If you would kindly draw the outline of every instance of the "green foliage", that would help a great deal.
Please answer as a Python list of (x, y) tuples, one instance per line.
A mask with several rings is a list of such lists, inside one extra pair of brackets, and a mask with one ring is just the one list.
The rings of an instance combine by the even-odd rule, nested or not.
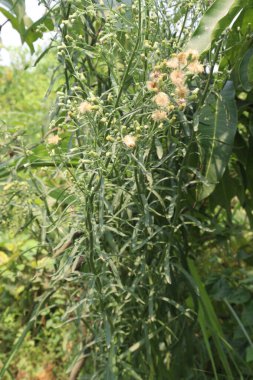
[(1, 200), (0, 204), (2, 217), (1, 221), (1, 225), (17, 230), (29, 220), (32, 212), (31, 209), (36, 207), (34, 203), (36, 194), (31, 189), (24, 176), (19, 177), (15, 176), (15, 171), (17, 164), (22, 162), (22, 157), (29, 155), (28, 144), (32, 145), (35, 152), (39, 150), (40, 142), (46, 132), (46, 128), (49, 118), (49, 110), (52, 103), (53, 96), (46, 96), (47, 91), (50, 81), (48, 74), (53, 72), (55, 61), (53, 57), (48, 57), (47, 63), (38, 67), (36, 71), (32, 68), (24, 70), (28, 63), (13, 62), (13, 67), (2, 67), (0, 77), (1, 84), (0, 99), (2, 106), (0, 114), (1, 124), (1, 168), (5, 174), (5, 167), (12, 168), (13, 176), (5, 178), (1, 183), (1, 187), (4, 195)]
[[(65, 294), (59, 292), (54, 294), (51, 304), (45, 305), (40, 318), (32, 329), (29, 323), (34, 307), (40, 298), (40, 294), (46, 292), (51, 271), (54, 267), (54, 261), (49, 262), (48, 251), (41, 246), (41, 227), (33, 228), (27, 233), (23, 232), (32, 222), (35, 218), (43, 220), (43, 211), (40, 198), (25, 175), (16, 176), (14, 164), (12, 174), (0, 182), (1, 192), (0, 210), (1, 220), (0, 249), (0, 274), (2, 279), (0, 289), (1, 304), (0, 309), (0, 363), (5, 362), (11, 350), (22, 334), (23, 327), (26, 323), (29, 327), (27, 331), (31, 330), (24, 342), (22, 353), (18, 354), (10, 368), (11, 374), (17, 378), (34, 379), (48, 363), (55, 367), (57, 362), (58, 372), (63, 380), (64, 376), (63, 370), (67, 361), (67, 347), (68, 343), (64, 336), (69, 337), (68, 325), (54, 332), (61, 323), (61, 318), (65, 311), (63, 307), (66, 302)], [(53, 98), (52, 94), (45, 98), (50, 82), (49, 73), (55, 69), (55, 58), (50, 56), (35, 70), (31, 68), (24, 71), (28, 61), (15, 53), (12, 67), (1, 67), (1, 86), (0, 97), (2, 106), (1, 111), (1, 152), (0, 156), (2, 162), (11, 161), (18, 162), (26, 150), (28, 144), (36, 145), (44, 134), (50, 108)]]
[(199, 147), (201, 171), (205, 182), (201, 183), (200, 187), (197, 191), (197, 198), (201, 200), (207, 197), (213, 191), (225, 172), (230, 156), (232, 152), (234, 139), (237, 125), (237, 112), (235, 100), (235, 92), (232, 82), (227, 82), (225, 86), (219, 95), (210, 94), (201, 110), (197, 116), (199, 124), (194, 126), (197, 128), (197, 139)]
[(11, 24), (14, 29), (19, 33), (22, 43), (27, 43), (32, 53), (34, 52), (34, 47), (33, 45), (36, 40), (42, 37), (43, 33), (41, 31), (42, 27), (43, 32), (48, 31), (52, 31), (54, 27), (51, 17), (50, 12), (47, 13), (34, 23), (28, 16), (26, 13), (25, 0), (1, 0), (0, 3), (4, 6), (0, 6), (0, 11), (7, 19)]
[[(24, 63), (15, 62), (15, 56), (13, 62), (13, 67), (1, 67), (0, 78), (1, 84), (0, 99), (2, 107), (0, 116), (1, 118), (1, 123), (6, 132), (10, 134), (12, 139), (14, 134), (24, 133), (23, 127), (25, 124), (26, 128), (25, 133), (28, 139), (32, 137), (33, 142), (36, 142), (34, 134), (35, 133), (38, 139), (45, 128), (48, 118), (48, 111), (52, 98), (45, 97), (48, 87), (48, 74), (44, 71), (43, 67), (39, 68), (35, 71), (34, 68), (30, 68), (24, 71), (24, 66), (28, 64)], [(53, 59), (49, 62), (47, 69), (52, 72), (55, 63)]]
[[(0, 266), (0, 272), (2, 281), (0, 291), (1, 301), (0, 354), (0, 362), (4, 362), (9, 354), (13, 347), (19, 347), (19, 337), (22, 336), (23, 325), (27, 325), (27, 332), (31, 330), (26, 337), (22, 350), (16, 358), (11, 367), (11, 373), (18, 375), (24, 371), (24, 378), (33, 378), (43, 367), (50, 363), (54, 366), (58, 361), (58, 373), (60, 373), (64, 367), (64, 356), (67, 355), (67, 341), (63, 342), (64, 336), (69, 337), (69, 330), (67, 326), (57, 329), (61, 323), (61, 318), (64, 313), (64, 307), (66, 300), (62, 292), (55, 292), (51, 303), (44, 306), (40, 318), (35, 325), (31, 328), (30, 320), (34, 306), (42, 293), (47, 293), (48, 283), (50, 277), (49, 273), (54, 269), (53, 263), (46, 259), (45, 253), (39, 251), (37, 240), (32, 240), (29, 236), (21, 235), (14, 238), (9, 234), (0, 236), (1, 261)], [(44, 259), (39, 260), (43, 253)], [(32, 282), (31, 279), (35, 276), (36, 277)], [(59, 330), (55, 334), (55, 329)]]
[[(35, 264), (37, 276), (43, 266), (39, 296), (22, 333), (15, 343), (0, 373), (1, 378), (19, 353), (21, 345), (43, 315), (54, 300), (57, 309), (49, 325), (62, 314), (62, 323), (73, 328), (75, 339), (71, 354), (70, 378), (105, 379), (250, 379), (252, 375), (252, 323), (249, 317), (252, 310), (252, 274), (248, 267), (252, 259), (250, 250), (252, 219), (252, 80), (251, 76), (252, 54), (248, 36), (251, 26), (244, 23), (251, 5), (246, 1), (231, 30), (226, 29), (242, 7), (241, 2), (223, 2), (216, 0), (206, 12), (207, 2), (186, 3), (183, 11), (170, 11), (179, 5), (177, 1), (170, 1), (166, 9), (161, 2), (100, 3), (73, 1), (61, 1), (55, 13), (61, 41), (54, 41), (64, 84), (60, 86), (48, 131), (42, 134), (40, 145), (26, 144), (20, 155), (1, 163), (1, 176), (11, 201), (12, 179), (28, 183), (32, 201), (23, 229), (31, 232), (40, 243), (38, 250), (41, 259)], [(199, 61), (198, 51), (186, 51), (185, 46), (197, 47), (202, 54), (203, 66)], [(67, 299), (65, 314), (58, 292), (60, 288)], [(189, 34), (204, 13), (203, 17), (188, 45)], [(6, 266), (10, 259), (5, 251), (2, 259)], [(239, 61), (233, 54), (239, 53)]]
[[(191, 48), (197, 48), (200, 53), (208, 51), (213, 43), (218, 41), (225, 36), (226, 29), (230, 27), (231, 23), (239, 16), (240, 17), (241, 12), (245, 12), (249, 10), (252, 6), (251, 0), (216, 0), (205, 13), (187, 46)], [(240, 23), (239, 25), (244, 25)], [(234, 44), (234, 40), (232, 43)]]

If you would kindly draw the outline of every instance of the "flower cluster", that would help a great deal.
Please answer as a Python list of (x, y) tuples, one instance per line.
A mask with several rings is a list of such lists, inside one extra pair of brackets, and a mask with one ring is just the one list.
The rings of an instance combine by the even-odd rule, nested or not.
[(47, 138), (47, 143), (50, 144), (57, 145), (61, 139), (58, 134), (53, 134)]
[[(146, 84), (148, 90), (154, 93), (152, 100), (156, 108), (152, 112), (151, 119), (159, 124), (159, 127), (162, 127), (165, 120), (173, 120), (173, 116), (169, 119), (169, 115), (176, 107), (183, 109), (186, 107), (187, 101), (190, 91), (187, 82), (189, 76), (201, 74), (204, 70), (203, 66), (199, 61), (199, 53), (195, 50), (187, 50), (189, 51), (179, 53), (174, 55), (169, 59), (155, 66), (154, 70), (152, 71)], [(127, 148), (135, 148), (137, 141), (137, 135), (126, 134), (122, 139), (122, 141)], [(115, 139), (108, 135), (108, 141), (114, 141)], [(195, 90), (190, 93), (193, 95)]]
[(189, 91), (188, 87), (186, 85), (186, 79), (187, 75), (196, 75), (202, 73), (204, 69), (203, 65), (199, 61), (199, 56), (198, 51), (191, 49), (185, 52), (181, 52), (165, 62), (168, 69), (172, 70), (170, 73), (170, 79), (175, 88), (175, 90), (177, 97), (178, 104), (186, 103), (186, 99), (188, 95)]
[(84, 102), (80, 103), (79, 108), (79, 113), (82, 114), (88, 113), (92, 111), (92, 104), (87, 101), (82, 101)]
[[(157, 106), (164, 109), (162, 110), (155, 110), (152, 115), (152, 119), (156, 121), (164, 120), (166, 117), (165, 112), (171, 109), (169, 105), (170, 99), (164, 90), (165, 87), (168, 91), (168, 86), (172, 85), (171, 95), (175, 96), (175, 100), (179, 107), (183, 108), (186, 106), (187, 98), (189, 94), (189, 89), (187, 85), (187, 77), (190, 75), (197, 75), (203, 73), (204, 67), (199, 61), (199, 55), (198, 51), (190, 49), (190, 50), (173, 55), (171, 58), (163, 62), (155, 67), (155, 71), (150, 74), (150, 79), (147, 83), (147, 90), (157, 92), (157, 94), (153, 99)], [(166, 71), (165, 73), (161, 71)]]
[[(159, 124), (158, 128), (163, 128), (163, 123), (167, 120), (172, 121), (176, 116), (169, 116), (175, 108), (184, 109), (186, 106), (190, 91), (187, 82), (190, 75), (198, 75), (204, 71), (204, 67), (199, 61), (199, 53), (195, 50), (190, 50), (176, 54), (169, 59), (157, 64), (154, 69), (150, 74), (149, 79), (146, 84), (148, 90), (154, 93), (152, 100), (154, 107), (151, 113), (151, 119)], [(115, 117), (111, 119), (112, 130), (106, 137), (106, 141), (112, 143), (121, 141), (125, 147), (132, 149), (136, 147), (137, 143), (146, 127), (142, 125), (134, 125), (137, 121), (123, 130), (123, 126), (119, 131), (119, 125), (117, 128), (117, 121)], [(91, 95), (87, 99), (78, 104), (77, 102), (69, 107), (68, 118), (70, 114), (74, 113), (78, 119), (92, 114), (98, 121), (104, 125), (108, 123), (108, 114), (104, 114), (103, 109), (103, 101)], [(51, 136), (48, 140), (48, 144), (58, 144), (60, 139), (58, 136)], [(110, 92), (106, 101), (111, 103)], [(194, 91), (190, 92), (193, 96)]]

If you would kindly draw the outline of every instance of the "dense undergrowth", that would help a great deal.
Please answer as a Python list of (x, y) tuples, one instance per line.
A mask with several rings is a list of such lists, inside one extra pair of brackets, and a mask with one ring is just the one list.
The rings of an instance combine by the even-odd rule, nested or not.
[[(4, 196), (1, 208), (5, 214), (1, 270), (6, 285), (1, 290), (5, 301), (1, 342), (4, 346), (2, 375), (8, 370), (24, 370), (29, 354), (46, 352), (42, 367), (57, 379), (64, 378), (63, 371), (67, 371), (71, 380), (78, 379), (251, 379), (253, 352), (251, 315), (252, 309), (252, 188), (251, 179), (252, 125), (252, 50), (248, 37), (252, 31), (248, 21), (248, 13), (253, 11), (250, 1), (232, 8), (218, 0), (208, 9), (210, 2), (186, 2), (179, 10), (177, 1), (164, 2), (84, 2), (76, 0), (59, 2), (51, 7), (57, 32), (51, 47), (58, 60), (57, 96), (47, 126), (42, 127), (46, 110), (22, 121), (27, 126), (35, 124), (32, 142), (29, 129), (17, 128), (24, 136), (13, 141), (11, 126), (12, 114), (2, 115), (9, 136), (0, 172)], [(50, 368), (45, 363), (51, 356), (54, 360)], [(231, 22), (240, 10), (236, 23), (229, 28)], [(205, 31), (203, 24), (211, 28), (212, 34)], [(14, 246), (10, 246), (9, 238), (15, 239)], [(11, 300), (15, 300), (13, 308), (8, 309)], [(36, 376), (32, 370), (24, 376)], [(22, 108), (25, 119), (28, 112)]]

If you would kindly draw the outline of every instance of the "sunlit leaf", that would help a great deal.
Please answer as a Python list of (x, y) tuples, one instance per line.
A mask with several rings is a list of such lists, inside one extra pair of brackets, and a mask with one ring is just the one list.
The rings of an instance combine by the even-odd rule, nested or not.
[(212, 41), (214, 41), (218, 38), (221, 38), (221, 34), (230, 24), (239, 12), (243, 5), (246, 5), (250, 2), (247, 0), (242, 4), (242, 0), (216, 0), (210, 7), (201, 19), (201, 20), (191, 39), (188, 44), (188, 48), (196, 49), (201, 53), (209, 49), (211, 45)]

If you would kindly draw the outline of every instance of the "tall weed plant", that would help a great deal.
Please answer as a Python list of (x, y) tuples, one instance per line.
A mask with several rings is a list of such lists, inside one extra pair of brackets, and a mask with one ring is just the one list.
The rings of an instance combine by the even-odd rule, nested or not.
[[(198, 285), (192, 275), (188, 260), (192, 255), (189, 240), (193, 230), (210, 228), (195, 215), (194, 185), (199, 181), (191, 164), (195, 151), (194, 116), (205, 101), (210, 88), (204, 89), (206, 73), (197, 50), (184, 50), (188, 34), (195, 25), (203, 9), (201, 4), (187, 4), (178, 13), (176, 1), (169, 4), (148, 2), (118, 3), (74, 2), (61, 2), (62, 21), (60, 25), (61, 41), (58, 46), (58, 58), (64, 68), (65, 86), (59, 94), (58, 116), (52, 123), (53, 132), (48, 139), (52, 155), (57, 162), (67, 163), (66, 176), (71, 183), (70, 190), (66, 189), (66, 200), (71, 196), (71, 204), (68, 208), (71, 227), (82, 234), (73, 247), (59, 255), (59, 266), (55, 282), (71, 282), (79, 296), (77, 303), (75, 299), (66, 315), (66, 321), (74, 319), (85, 329), (82, 345), (76, 349), (76, 366), (83, 356), (84, 378), (130, 379), (203, 378), (202, 370), (210, 362), (213, 367), (207, 368), (205, 376), (214, 371), (216, 379), (221, 371), (232, 378), (232, 370), (227, 358), (230, 354), (229, 346), (222, 341), (222, 334), (205, 293), (199, 294)], [(202, 364), (198, 363), (202, 339), (196, 331), (199, 322), (205, 338), (205, 353)], [(214, 334), (213, 342), (209, 344), (209, 337)], [(211, 344), (218, 348), (214, 354)], [(61, 218), (66, 218), (66, 208)]]

